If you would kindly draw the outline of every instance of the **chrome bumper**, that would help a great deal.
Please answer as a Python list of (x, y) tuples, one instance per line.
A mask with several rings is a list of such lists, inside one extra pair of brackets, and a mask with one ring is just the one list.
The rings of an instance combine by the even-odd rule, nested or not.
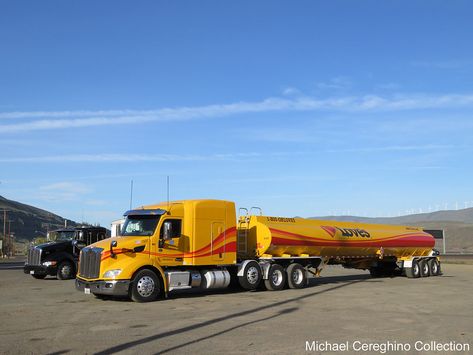
[(122, 280), (100, 281), (87, 281), (77, 278), (76, 277), (75, 285), (77, 290), (86, 293), (86, 289), (90, 289), (90, 293), (103, 295), (120, 296), (128, 296), (128, 293), (130, 282), (129, 280)]

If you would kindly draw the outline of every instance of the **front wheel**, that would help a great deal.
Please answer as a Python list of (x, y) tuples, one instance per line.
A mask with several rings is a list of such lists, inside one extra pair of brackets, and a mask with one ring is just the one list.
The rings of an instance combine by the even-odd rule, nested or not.
[(150, 270), (145, 269), (138, 272), (134, 278), (132, 282), (131, 289), (131, 299), (136, 302), (148, 302), (153, 301), (157, 299), (161, 291), (161, 284), (159, 279), (155, 273)]
[(57, 278), (61, 280), (65, 280), (73, 278), (75, 274), (74, 267), (72, 263), (68, 261), (64, 261), (59, 264), (59, 265), (57, 269)]

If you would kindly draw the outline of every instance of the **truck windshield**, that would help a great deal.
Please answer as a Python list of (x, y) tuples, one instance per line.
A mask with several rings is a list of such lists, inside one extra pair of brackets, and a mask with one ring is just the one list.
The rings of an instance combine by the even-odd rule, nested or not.
[(62, 241), (73, 240), (73, 239), (75, 235), (75, 231), (52, 231), (48, 233), (48, 240), (53, 241)]
[(153, 235), (159, 220), (160, 216), (158, 215), (153, 215), (147, 216), (141, 215), (135, 215), (131, 216), (127, 216), (121, 232), (121, 236), (149, 236)]

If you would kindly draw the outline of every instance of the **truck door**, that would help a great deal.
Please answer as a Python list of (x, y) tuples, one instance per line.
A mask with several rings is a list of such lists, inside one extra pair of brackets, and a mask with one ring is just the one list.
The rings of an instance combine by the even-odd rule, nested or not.
[(212, 222), (211, 245), (211, 252), (212, 260), (220, 261), (224, 259), (225, 249), (224, 251), (225, 245), (225, 241), (224, 226), (222, 222)]
[(182, 220), (175, 218), (168, 218), (163, 220), (160, 229), (158, 244), (158, 250), (157, 255), (160, 265), (165, 266), (174, 266), (183, 265), (183, 252), (184, 248), (181, 240)]

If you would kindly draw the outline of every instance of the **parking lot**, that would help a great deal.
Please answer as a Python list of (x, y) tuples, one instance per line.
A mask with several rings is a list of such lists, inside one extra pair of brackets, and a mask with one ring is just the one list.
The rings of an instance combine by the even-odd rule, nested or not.
[(306, 353), (306, 341), (333, 342), (379, 342), (452, 341), (473, 344), (473, 265), (443, 265), (444, 276), (419, 279), (409, 279), (402, 277), (373, 279), (365, 272), (328, 266), (321, 278), (311, 280), (311, 287), (299, 290), (241, 292), (234, 290), (218, 290), (211, 292), (189, 292), (174, 294), (167, 300), (144, 304), (121, 300), (101, 300), (75, 291), (73, 280), (61, 281), (52, 278), (37, 280), (19, 270), (0, 270), (0, 353), (7, 354), (29, 353), (172, 353)]

